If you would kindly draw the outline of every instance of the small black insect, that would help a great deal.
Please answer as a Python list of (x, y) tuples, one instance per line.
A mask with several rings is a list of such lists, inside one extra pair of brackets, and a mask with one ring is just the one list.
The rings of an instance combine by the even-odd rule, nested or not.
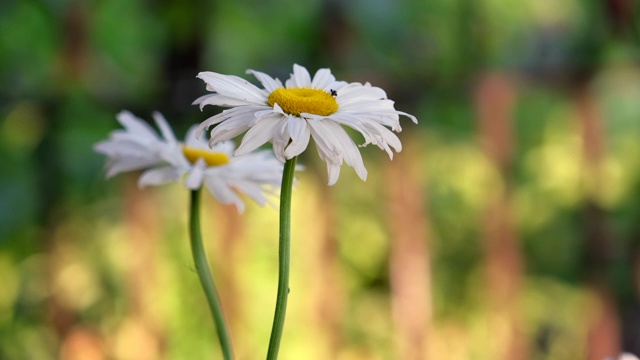
[(330, 92), (331, 96), (336, 97), (337, 95), (337, 91), (333, 89), (331, 89)]

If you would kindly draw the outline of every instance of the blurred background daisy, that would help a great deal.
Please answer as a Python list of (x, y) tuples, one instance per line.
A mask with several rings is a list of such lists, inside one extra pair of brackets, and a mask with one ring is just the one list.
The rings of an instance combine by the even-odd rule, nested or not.
[(153, 117), (162, 137), (144, 121), (127, 111), (121, 111), (117, 116), (118, 122), (125, 128), (113, 131), (107, 140), (101, 141), (94, 145), (94, 150), (107, 156), (106, 168), (107, 178), (120, 173), (139, 170), (143, 171), (137, 184), (141, 188), (152, 185), (160, 185), (172, 182), (182, 182), (187, 189), (198, 190), (204, 186), (216, 200), (224, 204), (233, 204), (241, 214), (246, 207), (239, 195), (246, 195), (262, 207), (270, 201), (267, 196), (275, 196), (281, 183), (283, 167), (268, 150), (257, 151), (243, 156), (234, 156), (235, 145), (232, 141), (218, 142), (210, 147), (206, 137), (195, 138), (196, 126), (192, 126), (185, 136), (184, 142), (178, 142), (166, 119), (160, 113), (154, 112)]

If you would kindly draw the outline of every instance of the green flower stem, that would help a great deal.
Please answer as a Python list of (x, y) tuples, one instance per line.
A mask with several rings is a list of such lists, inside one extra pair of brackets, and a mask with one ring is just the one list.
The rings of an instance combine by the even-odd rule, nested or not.
[(284, 325), (289, 289), (290, 248), (291, 203), (292, 189), (297, 158), (297, 157), (287, 160), (285, 164), (281, 186), (280, 201), (280, 212), (279, 259), (278, 286), (275, 313), (267, 356), (267, 360), (276, 360), (278, 357), (278, 353)]
[(216, 328), (223, 356), (225, 360), (229, 360), (233, 359), (232, 347), (230, 340), (216, 288), (210, 272), (202, 240), (200, 228), (200, 189), (191, 191), (190, 226), (191, 248), (196, 269), (210, 308)]

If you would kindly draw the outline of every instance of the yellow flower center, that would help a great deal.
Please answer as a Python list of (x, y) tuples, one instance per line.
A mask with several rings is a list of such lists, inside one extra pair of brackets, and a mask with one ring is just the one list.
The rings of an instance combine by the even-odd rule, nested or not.
[(327, 116), (334, 113), (338, 110), (338, 104), (335, 99), (331, 94), (319, 89), (305, 88), (277, 88), (268, 96), (268, 104), (272, 106), (277, 103), (285, 113), (292, 115), (298, 116), (302, 113), (308, 113), (323, 116)]
[(214, 152), (203, 149), (183, 146), (183, 153), (188, 160), (194, 165), (199, 158), (203, 158), (206, 164), (211, 167), (214, 166), (218, 166), (226, 164), (230, 161), (229, 157), (225, 153), (219, 152)]

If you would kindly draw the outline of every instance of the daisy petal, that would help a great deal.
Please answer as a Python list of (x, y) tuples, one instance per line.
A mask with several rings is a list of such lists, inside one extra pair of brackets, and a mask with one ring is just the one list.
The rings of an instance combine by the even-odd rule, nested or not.
[(210, 192), (217, 200), (223, 204), (234, 204), (236, 207), (239, 213), (243, 212), (245, 208), (244, 204), (241, 199), (237, 196), (233, 190), (226, 182), (220, 181), (215, 181), (216, 177), (207, 177), (205, 180), (205, 184), (207, 188)]
[(256, 112), (262, 110), (270, 108), (264, 106), (244, 106), (226, 110), (219, 114), (211, 117), (206, 120), (200, 124), (197, 128), (196, 133), (196, 137), (200, 137), (206, 128), (207, 129), (209, 127), (230, 119), (234, 119), (246, 117), (253, 118)]
[(340, 174), (341, 167), (342, 163), (333, 163), (327, 160), (328, 186), (331, 186), (335, 184), (339, 178)]
[(327, 91), (332, 89), (326, 88), (331, 85), (335, 82), (335, 77), (332, 75), (330, 70), (325, 68), (326, 69), (319, 69), (314, 76), (310, 86), (313, 88), (322, 89)]
[(311, 78), (309, 73), (305, 67), (295, 64), (294, 63), (293, 71), (294, 71), (290, 79), (286, 81), (286, 88), (301, 87), (309, 87), (311, 84)]
[(304, 151), (307, 147), (309, 142), (310, 136), (310, 130), (306, 120), (293, 116), (289, 116), (286, 121), (288, 124), (288, 132), (291, 142), (286, 148), (284, 154), (285, 158), (290, 159), (298, 155)]
[(155, 165), (159, 162), (155, 158), (151, 158), (121, 157), (123, 158), (119, 158), (113, 159), (107, 163), (107, 172), (106, 177), (109, 178), (121, 173), (126, 172), (144, 169)]
[(244, 194), (252, 198), (258, 205), (263, 206), (267, 203), (267, 199), (264, 195), (264, 190), (258, 185), (254, 182), (246, 181), (235, 181), (234, 186)]
[(194, 190), (199, 189), (202, 185), (204, 178), (204, 171), (206, 167), (205, 161), (200, 157), (192, 168), (188, 173), (184, 183), (185, 187)]
[(313, 137), (315, 138), (317, 143), (317, 138), (321, 137), (325, 143), (333, 145), (331, 146), (339, 151), (340, 157), (334, 157), (333, 163), (338, 163), (337, 159), (343, 160), (350, 166), (354, 168), (359, 177), (363, 180), (366, 180), (367, 172), (358, 148), (340, 125), (330, 121), (319, 121), (317, 122), (311, 122), (310, 125), (316, 130), (318, 135)]
[(256, 149), (272, 139), (274, 130), (282, 119), (278, 114), (273, 116), (265, 116), (254, 124), (244, 136), (241, 144), (235, 152), (235, 156), (246, 154)]
[(173, 181), (177, 181), (181, 175), (179, 171), (175, 168), (171, 166), (166, 166), (168, 167), (155, 168), (145, 171), (140, 178), (137, 185), (141, 188), (151, 185), (158, 185)]
[(127, 132), (135, 134), (139, 137), (143, 137), (155, 139), (157, 138), (155, 131), (144, 121), (134, 116), (131, 112), (127, 111), (122, 111), (117, 115), (117, 119), (127, 130)]
[(158, 112), (153, 112), (152, 115), (165, 140), (171, 144), (176, 144), (177, 142), (174, 134), (163, 115)]
[(254, 121), (253, 117), (244, 116), (246, 117), (238, 117), (228, 121), (222, 123), (217, 126), (211, 131), (210, 138), (210, 143), (212, 146), (219, 142), (225, 141), (233, 138), (250, 128), (251, 123)]
[(218, 74), (213, 72), (200, 72), (197, 77), (205, 81), (209, 90), (214, 91), (226, 97), (242, 101), (248, 105), (255, 104), (265, 104), (268, 94), (263, 90), (243, 79), (235, 76)]
[(275, 89), (283, 87), (282, 83), (279, 79), (275, 79), (264, 73), (258, 71), (252, 70), (247, 70), (246, 73), (251, 74), (258, 79), (265, 88), (269, 93), (273, 92)]
[(416, 124), (418, 123), (418, 121), (416, 117), (412, 115), (405, 112), (399, 111), (396, 112), (400, 115), (402, 115), (408, 117)]

